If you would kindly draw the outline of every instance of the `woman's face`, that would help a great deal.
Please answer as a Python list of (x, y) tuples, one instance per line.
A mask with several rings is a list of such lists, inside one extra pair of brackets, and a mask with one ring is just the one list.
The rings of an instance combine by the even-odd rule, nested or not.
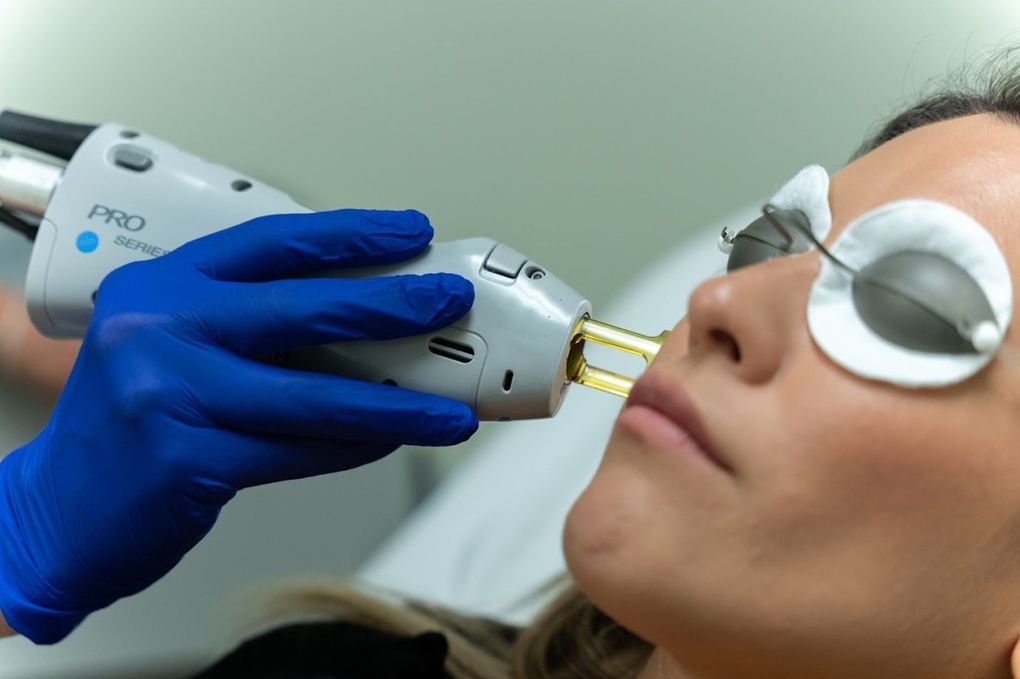
[[(646, 374), (675, 393), (686, 392), (699, 413), (710, 442), (729, 469), (712, 463), (626, 408), (616, 424), (597, 473), (568, 516), (564, 542), (569, 567), (581, 587), (598, 606), (631, 630), (668, 651), (690, 677), (872, 677), (991, 677), (1008, 670), (1010, 652), (1020, 633), (1020, 361), (1001, 356), (972, 378), (947, 388), (911, 390), (860, 378), (831, 361), (811, 340), (805, 319), (808, 294), (821, 264), (813, 252), (750, 266), (703, 283), (690, 296), (687, 317), (677, 326)], [(1020, 285), (1020, 125), (983, 114), (936, 123), (908, 132), (845, 167), (832, 177), (829, 197), (833, 221), (830, 245), (851, 219), (882, 204), (902, 198), (931, 198), (964, 210), (987, 228), (1007, 257), (1016, 290)], [(1007, 333), (1006, 344), (1020, 350), (1016, 328)]]

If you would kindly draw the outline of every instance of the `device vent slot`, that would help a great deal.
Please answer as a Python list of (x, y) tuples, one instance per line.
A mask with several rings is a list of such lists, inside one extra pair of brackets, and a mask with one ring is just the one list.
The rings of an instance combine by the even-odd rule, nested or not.
[(473, 359), (475, 354), (474, 349), (469, 345), (443, 337), (437, 336), (431, 338), (428, 343), (428, 349), (432, 353), (457, 362), (464, 364), (470, 363)]

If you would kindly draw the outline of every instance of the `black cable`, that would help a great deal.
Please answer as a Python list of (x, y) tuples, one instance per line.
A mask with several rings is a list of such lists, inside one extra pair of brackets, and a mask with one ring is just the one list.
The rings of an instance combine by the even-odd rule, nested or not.
[(5, 109), (0, 115), (0, 139), (6, 140), (69, 161), (83, 141), (98, 127), (93, 125), (63, 122), (24, 114)]
[(23, 219), (10, 210), (0, 206), (0, 222), (19, 232), (31, 241), (35, 240), (38, 229), (38, 226), (34, 225)]

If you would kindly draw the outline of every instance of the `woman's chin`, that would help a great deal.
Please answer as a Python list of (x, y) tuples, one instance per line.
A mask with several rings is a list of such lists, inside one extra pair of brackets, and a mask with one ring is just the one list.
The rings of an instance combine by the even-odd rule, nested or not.
[(602, 590), (615, 590), (632, 585), (641, 569), (641, 555), (648, 551), (642, 548), (641, 540), (649, 537), (650, 518), (646, 513), (655, 509), (648, 506), (650, 493), (642, 479), (623, 466), (603, 464), (589, 484), (575, 502), (566, 519), (563, 537), (564, 556), (570, 572), (580, 587), (597, 603)]

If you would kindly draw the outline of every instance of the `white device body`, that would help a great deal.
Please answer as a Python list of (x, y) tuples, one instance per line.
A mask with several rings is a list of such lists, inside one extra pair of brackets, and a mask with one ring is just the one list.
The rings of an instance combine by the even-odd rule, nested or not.
[[(123, 264), (164, 254), (188, 241), (261, 215), (310, 211), (279, 190), (184, 152), (168, 143), (117, 124), (105, 124), (90, 134), (67, 164), (41, 219), (28, 271), (26, 293), (30, 318), (43, 334), (56, 337), (81, 337), (91, 320), (94, 294), (105, 275)], [(511, 248), (484, 237), (433, 244), (422, 254), (401, 264), (321, 273), (341, 277), (360, 277), (404, 273), (453, 272), (472, 280), (477, 297), (473, 307), (461, 320), (437, 332), (394, 340), (345, 342), (298, 350), (291, 355), (288, 364), (447, 396), (470, 405), (485, 420), (527, 419), (554, 416), (569, 383), (565, 379), (567, 358), (578, 322), (591, 311), (589, 302), (547, 270)]]

